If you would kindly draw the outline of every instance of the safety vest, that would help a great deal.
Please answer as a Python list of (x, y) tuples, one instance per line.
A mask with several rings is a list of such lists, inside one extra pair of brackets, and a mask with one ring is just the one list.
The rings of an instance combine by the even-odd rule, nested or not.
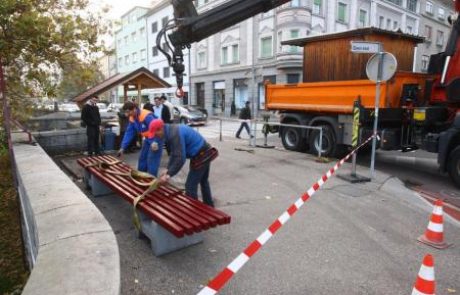
[[(141, 124), (145, 121), (146, 117), (152, 112), (145, 109), (141, 109), (139, 114), (138, 117), (138, 122)], [(149, 132), (148, 131), (148, 127), (147, 125), (147, 130), (143, 132), (141, 132), (141, 134), (143, 137), (147, 137)], [(129, 120), (131, 123), (135, 123), (136, 120), (135, 120), (134, 116), (131, 116), (130, 115)]]

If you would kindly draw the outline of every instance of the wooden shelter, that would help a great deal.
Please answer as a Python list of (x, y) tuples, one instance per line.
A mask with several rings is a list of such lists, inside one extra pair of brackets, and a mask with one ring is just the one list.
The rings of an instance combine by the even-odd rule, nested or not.
[(140, 103), (141, 93), (142, 89), (167, 88), (171, 87), (171, 85), (144, 67), (142, 67), (132, 72), (121, 74), (120, 73), (113, 76), (93, 87), (84, 91), (72, 100), (81, 106), (89, 99), (94, 96), (105, 92), (122, 84), (124, 88), (124, 99), (126, 102), (128, 90), (129, 91), (137, 90), (138, 94), (137, 102)]
[(398, 71), (412, 71), (413, 63), (414, 49), (418, 44), (423, 42), (423, 37), (375, 28), (363, 28), (354, 30), (337, 33), (314, 36), (301, 39), (291, 40), (282, 42), (283, 45), (303, 46), (304, 50), (303, 73), (303, 82), (335, 81), (367, 79), (366, 70), (366, 66), (371, 54), (351, 53), (351, 41), (382, 42), (384, 51), (392, 53), (396, 57), (398, 64)]

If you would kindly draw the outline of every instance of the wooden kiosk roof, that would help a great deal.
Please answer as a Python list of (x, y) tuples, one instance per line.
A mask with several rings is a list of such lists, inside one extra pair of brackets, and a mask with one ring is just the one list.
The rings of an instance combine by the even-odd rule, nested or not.
[(129, 90), (137, 90), (140, 94), (140, 91), (144, 89), (163, 88), (167, 88), (171, 87), (171, 85), (144, 67), (142, 67), (132, 72), (126, 73), (121, 74), (121, 73), (115, 75), (111, 77), (97, 85), (91, 88), (86, 90), (74, 98), (72, 100), (80, 105), (84, 104), (87, 100), (93, 96), (101, 94), (111, 89), (120, 85), (124, 85), (125, 93)]

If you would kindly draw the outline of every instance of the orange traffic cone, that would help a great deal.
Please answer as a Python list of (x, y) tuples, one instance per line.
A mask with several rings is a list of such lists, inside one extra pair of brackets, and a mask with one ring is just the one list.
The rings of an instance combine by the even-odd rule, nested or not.
[(444, 242), (443, 229), (443, 204), (442, 200), (437, 199), (435, 203), (431, 217), (427, 228), (424, 234), (418, 238), (418, 241), (439, 249), (444, 249), (450, 246), (450, 245)]
[(411, 294), (414, 295), (435, 295), (435, 288), (434, 265), (433, 256), (429, 254), (424, 257), (422, 265), (419, 272)]

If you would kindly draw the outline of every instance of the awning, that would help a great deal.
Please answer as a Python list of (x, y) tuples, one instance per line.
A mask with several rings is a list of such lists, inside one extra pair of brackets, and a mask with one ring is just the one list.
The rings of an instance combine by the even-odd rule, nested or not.
[(132, 90), (140, 91), (144, 89), (165, 88), (171, 87), (171, 85), (144, 67), (142, 67), (130, 73), (117, 74), (111, 77), (97, 85), (85, 91), (74, 98), (72, 100), (80, 105), (84, 104), (88, 99), (96, 95), (98, 95), (110, 90), (111, 89), (120, 85), (124, 85), (125, 91)]

